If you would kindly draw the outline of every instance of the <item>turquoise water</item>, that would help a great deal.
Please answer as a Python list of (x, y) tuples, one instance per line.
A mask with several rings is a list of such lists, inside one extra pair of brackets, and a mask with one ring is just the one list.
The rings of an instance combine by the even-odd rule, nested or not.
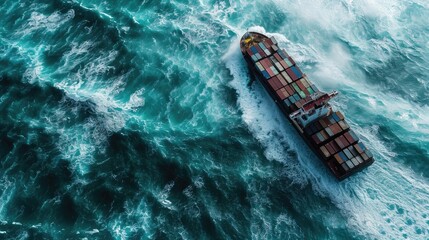
[[(253, 2), (241, 1), (175, 1), (5, 0), (0, 6), (0, 192), (0, 239), (334, 239), (429, 239), (429, 3), (423, 0), (295, 1), (266, 0)], [(340, 94), (332, 104), (345, 113), (349, 123), (374, 154), (376, 162), (366, 170), (342, 182), (337, 182), (299, 137), (257, 82), (248, 88), (249, 74), (238, 47), (238, 40), (247, 29), (256, 30), (277, 38), (281, 47), (286, 48), (313, 82), (324, 91), (338, 90)]]

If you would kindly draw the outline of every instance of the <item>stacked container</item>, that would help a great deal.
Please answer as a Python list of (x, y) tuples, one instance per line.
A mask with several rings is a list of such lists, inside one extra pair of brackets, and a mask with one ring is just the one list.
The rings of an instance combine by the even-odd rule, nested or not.
[(275, 39), (272, 38), (254, 45), (247, 49), (247, 53), (251, 58), (255, 65), (257, 70), (276, 93), (277, 98), (276, 100), (282, 101), (291, 113), (292, 112), (302, 107), (307, 102), (310, 100), (309, 96), (318, 91), (318, 90), (301, 71), (290, 56), (283, 50), (274, 51), (279, 48), (274, 45)]
[[(293, 59), (288, 55), (284, 49), (279, 49), (276, 40), (257, 33), (252, 33), (256, 39), (261, 39), (254, 42), (250, 47), (245, 45), (242, 38), (242, 51), (245, 58), (252, 69), (255, 69), (258, 78), (270, 94), (279, 105), (281, 109), (290, 120), (289, 114), (299, 109), (312, 99), (312, 95), (319, 91), (315, 85), (309, 81), (307, 77), (295, 63)], [(374, 161), (371, 153), (359, 140), (355, 133), (351, 130), (342, 113), (337, 111), (328, 114), (315, 120), (299, 131), (309, 145), (320, 157), (338, 179), (342, 179), (363, 168), (370, 165)]]

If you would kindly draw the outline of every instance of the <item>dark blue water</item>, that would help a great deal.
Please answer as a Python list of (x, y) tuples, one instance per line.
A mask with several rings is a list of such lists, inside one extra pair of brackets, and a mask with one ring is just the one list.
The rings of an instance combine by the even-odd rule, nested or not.
[[(405, 239), (429, 239), (429, 3), (422, 0), (399, 1), (367, 0), (351, 1), (311, 0), (291, 1), (267, 0), (254, 2), (238, 1), (178, 1), (4, 0), (0, 6), (0, 180), (0, 239)], [(338, 90), (340, 94), (333, 104), (346, 115), (349, 123), (375, 155), (376, 162), (366, 170), (342, 182), (337, 182), (299, 137), (258, 83), (248, 88), (249, 74), (238, 47), (238, 40), (248, 28), (274, 36), (298, 63), (311, 80), (325, 91)]]

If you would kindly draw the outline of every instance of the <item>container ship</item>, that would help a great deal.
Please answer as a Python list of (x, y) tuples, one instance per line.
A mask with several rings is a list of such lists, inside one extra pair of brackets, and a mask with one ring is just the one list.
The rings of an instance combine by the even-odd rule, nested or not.
[(323, 162), (338, 180), (342, 180), (372, 164), (374, 160), (370, 150), (362, 143), (346, 121), (343, 114), (339, 111), (335, 111), (328, 102), (337, 95), (337, 91), (326, 93), (319, 90), (300, 69), (284, 49), (279, 48), (276, 39), (256, 32), (246, 32), (240, 40), (240, 48), (251, 72), (261, 83), (277, 105), (308, 145)]

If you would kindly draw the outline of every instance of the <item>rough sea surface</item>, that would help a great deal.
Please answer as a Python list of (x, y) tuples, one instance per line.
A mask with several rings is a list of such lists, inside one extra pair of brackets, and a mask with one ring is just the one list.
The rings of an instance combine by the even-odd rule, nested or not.
[[(413, 239), (429, 239), (429, 2), (425, 0), (263, 0), (259, 1), (183, 0), (1, 0), (0, 12), (0, 239)], [(349, 123), (374, 154), (376, 162), (364, 171), (341, 182), (337, 181), (304, 143), (258, 82), (248, 87), (249, 73), (238, 47), (238, 40), (249, 28), (277, 38), (281, 47), (285, 48), (314, 83), (324, 91), (338, 90), (340, 94), (332, 103), (337, 109), (343, 111)]]

